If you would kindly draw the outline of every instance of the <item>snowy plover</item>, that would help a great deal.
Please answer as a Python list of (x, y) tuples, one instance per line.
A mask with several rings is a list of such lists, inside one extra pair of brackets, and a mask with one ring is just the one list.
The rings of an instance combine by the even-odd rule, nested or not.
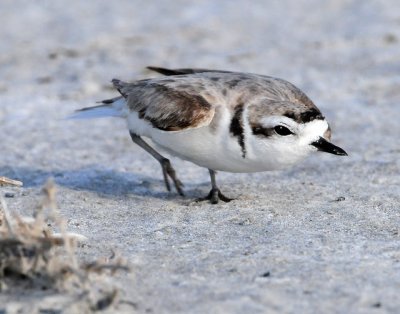
[(206, 199), (216, 204), (220, 200), (227, 202), (232, 200), (222, 194), (216, 183), (216, 171), (241, 172), (257, 172), (282, 169), (292, 165), (314, 151), (321, 151), (339, 155), (347, 155), (345, 151), (329, 142), (331, 135), (330, 127), (318, 108), (301, 90), (285, 80), (261, 75), (214, 70), (196, 69), (169, 69), (154, 67), (148, 67), (152, 70), (168, 76), (141, 80), (129, 83), (114, 79), (111, 81), (122, 96), (102, 101), (101, 105), (78, 110), (71, 118), (87, 118), (113, 116), (125, 118), (133, 141), (153, 156), (161, 165), (166, 187), (170, 192), (169, 178), (172, 180), (178, 193), (183, 195), (182, 185), (168, 159), (163, 156), (141, 138), (146, 137), (173, 155), (209, 169), (212, 188)]

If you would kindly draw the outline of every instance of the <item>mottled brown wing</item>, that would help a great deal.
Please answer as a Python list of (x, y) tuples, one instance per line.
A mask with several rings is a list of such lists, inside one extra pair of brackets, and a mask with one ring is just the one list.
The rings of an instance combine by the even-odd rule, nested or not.
[(175, 69), (170, 69), (159, 67), (148, 66), (147, 69), (151, 70), (164, 75), (168, 76), (179, 75), (192, 74), (208, 72), (228, 73), (232, 73), (229, 71), (218, 70), (202, 69), (187, 68)]
[(130, 110), (138, 112), (139, 118), (148, 121), (154, 127), (164, 131), (179, 131), (206, 126), (211, 122), (215, 111), (213, 107), (205, 98), (198, 94), (190, 93), (184, 89), (180, 89), (179, 86), (169, 86), (150, 80), (144, 80), (133, 83), (127, 83), (114, 79), (113, 84), (127, 100), (127, 104)]

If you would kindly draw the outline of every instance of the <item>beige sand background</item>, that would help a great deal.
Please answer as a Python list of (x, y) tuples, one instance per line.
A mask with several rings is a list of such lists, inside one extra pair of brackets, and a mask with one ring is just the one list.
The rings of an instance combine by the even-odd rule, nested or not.
[[(71, 230), (87, 236), (90, 242), (77, 252), (82, 260), (96, 259), (116, 250), (130, 262), (133, 272), (116, 276), (115, 284), (121, 287), (120, 298), (135, 303), (135, 307), (119, 305), (118, 312), (163, 313), (398, 313), (400, 306), (400, 213), (400, 106), (400, 5), (397, 0), (256, 1), (11, 1), (0, 1), (0, 175), (24, 181), (23, 188), (1, 187), (1, 194), (12, 193), (15, 197), (5, 198), (11, 211), (29, 214), (47, 177), (54, 177), (58, 187), (59, 206)], [(115, 119), (68, 121), (61, 120), (74, 110), (115, 95), (109, 82), (113, 77), (130, 80), (156, 75), (144, 70), (147, 65), (174, 67), (201, 67), (254, 72), (284, 78), (302, 88), (319, 107), (331, 122), (334, 142), (350, 153), (348, 158), (317, 154), (287, 171), (252, 174), (220, 173), (218, 178), (223, 192), (238, 199), (228, 204), (194, 204), (193, 200), (209, 192), (209, 180), (207, 171), (187, 162), (171, 159), (186, 189), (186, 199), (165, 191), (159, 165), (144, 152), (132, 144), (123, 121)], [(9, 312), (46, 310), (46, 301), (53, 296), (37, 291), (23, 295), (0, 293), (0, 309)]]

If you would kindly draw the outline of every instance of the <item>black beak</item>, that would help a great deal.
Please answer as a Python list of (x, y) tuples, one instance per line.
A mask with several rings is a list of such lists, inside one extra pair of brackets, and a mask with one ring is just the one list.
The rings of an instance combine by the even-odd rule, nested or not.
[(333, 154), (335, 155), (346, 156), (348, 155), (343, 149), (339, 147), (334, 145), (323, 138), (321, 136), (318, 140), (310, 144), (312, 145), (318, 149), (318, 151), (321, 151)]

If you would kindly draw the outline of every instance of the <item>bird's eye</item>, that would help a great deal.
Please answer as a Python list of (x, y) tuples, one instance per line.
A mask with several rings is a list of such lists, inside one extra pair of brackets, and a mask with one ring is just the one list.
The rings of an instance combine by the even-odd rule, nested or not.
[(281, 125), (278, 125), (274, 127), (275, 132), (280, 135), (282, 136), (286, 136), (292, 134), (293, 134), (288, 128)]

